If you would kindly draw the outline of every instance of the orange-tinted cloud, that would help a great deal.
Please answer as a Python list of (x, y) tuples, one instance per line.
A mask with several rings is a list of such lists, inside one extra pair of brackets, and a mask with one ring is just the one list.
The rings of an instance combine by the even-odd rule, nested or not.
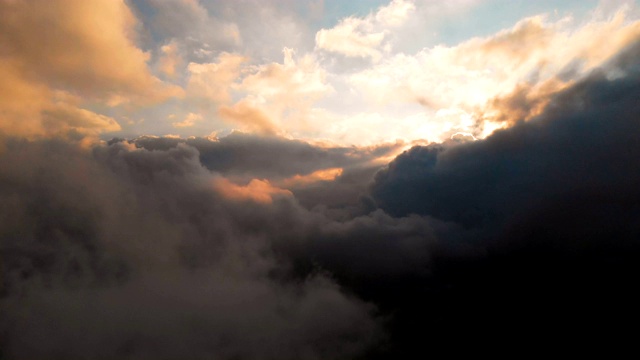
[(252, 201), (264, 204), (269, 204), (273, 202), (273, 198), (277, 196), (284, 196), (286, 197), (293, 196), (291, 192), (287, 190), (272, 186), (268, 180), (253, 179), (246, 186), (238, 185), (224, 178), (218, 178), (214, 180), (213, 185), (214, 189), (227, 199), (242, 201)]
[[(474, 38), (453, 46), (440, 45), (422, 50), (414, 55), (399, 53), (363, 71), (350, 75), (349, 83), (374, 106), (416, 103), (426, 107), (425, 116), (414, 119), (412, 127), (417, 129), (428, 123), (435, 124), (425, 131), (427, 138), (442, 141), (457, 132), (468, 132), (477, 137), (485, 137), (494, 129), (510, 125), (520, 119), (525, 120), (542, 112), (550, 95), (565, 88), (600, 66), (615, 77), (615, 69), (607, 69), (607, 62), (614, 55), (640, 38), (640, 23), (623, 8), (612, 17), (591, 19), (587, 22), (576, 24), (570, 17), (551, 21), (544, 15), (523, 19), (510, 29), (503, 30), (491, 36)], [(441, 112), (460, 112), (461, 116), (438, 117)], [(479, 114), (479, 119), (468, 121)], [(411, 131), (412, 136), (421, 132)]]
[(199, 104), (204, 106), (223, 104), (228, 104), (231, 100), (230, 89), (240, 76), (240, 66), (249, 59), (245, 57), (237, 54), (223, 53), (219, 55), (217, 62), (200, 64), (192, 63), (188, 64), (188, 69), (190, 76), (187, 88), (187, 92), (188, 96)]
[(0, 99), (0, 132), (4, 131), (16, 135), (34, 134), (41, 135), (44, 131), (40, 124), (39, 118), (42, 104), (48, 102), (52, 92), (46, 85), (26, 80), (18, 73), (16, 61), (7, 61), (0, 61)]
[(334, 180), (343, 173), (343, 168), (331, 168), (325, 169), (318, 170), (310, 174), (306, 175), (297, 175), (283, 180), (280, 185), (284, 187), (291, 187), (309, 184), (320, 181), (330, 181)]
[[(553, 37), (554, 33), (553, 29), (544, 25), (543, 18), (539, 16), (523, 20), (515, 25), (513, 29), (504, 30), (493, 36), (487, 39), (472, 40), (467, 45), (473, 51), (479, 50), (483, 57), (486, 56), (490, 57), (495, 61), (507, 61), (511, 62), (518, 61), (522, 62), (531, 57), (532, 53), (541, 48), (548, 46)], [(470, 59), (474, 59), (471, 55)]]
[(503, 123), (503, 126), (515, 124), (517, 121), (528, 120), (542, 113), (549, 102), (553, 94), (566, 88), (568, 85), (555, 77), (539, 84), (522, 83), (518, 84), (512, 93), (495, 97), (488, 102), (479, 112), (477, 116), (484, 121)]
[(249, 68), (250, 73), (243, 78), (241, 83), (237, 85), (237, 90), (244, 92), (246, 96), (232, 107), (224, 106), (219, 109), (220, 115), (227, 119), (246, 124), (251, 124), (250, 131), (256, 131), (264, 133), (285, 133), (308, 128), (308, 118), (316, 101), (334, 91), (333, 87), (326, 82), (327, 73), (318, 63), (313, 55), (309, 54), (296, 58), (294, 49), (283, 48), (284, 58), (282, 63), (271, 63)]
[(173, 122), (172, 125), (177, 128), (190, 127), (194, 126), (196, 122), (202, 121), (203, 118), (202, 115), (195, 113), (189, 113), (185, 118), (185, 119), (179, 122)]
[(42, 113), (42, 125), (46, 128), (48, 133), (55, 133), (63, 130), (72, 129), (83, 129), (89, 131), (93, 130), (104, 131), (116, 131), (121, 128), (113, 118), (103, 115), (95, 113), (85, 109), (78, 108), (72, 105), (65, 103), (57, 103), (52, 106), (44, 109)]
[(182, 59), (179, 53), (178, 49), (178, 45), (176, 41), (172, 41), (167, 44), (161, 47), (161, 56), (158, 62), (158, 70), (170, 78), (176, 77), (177, 73), (177, 67), (182, 63)]
[(277, 107), (282, 108), (290, 108), (305, 107), (310, 103), (333, 91), (332, 87), (326, 83), (326, 71), (318, 64), (313, 56), (308, 55), (297, 58), (294, 57), (295, 53), (294, 49), (283, 48), (284, 58), (282, 63), (272, 63), (259, 66), (258, 71), (245, 77), (242, 82), (242, 90), (266, 99)]
[[(51, 123), (52, 116), (58, 120), (53, 122), (67, 121), (58, 116), (61, 112), (74, 113), (64, 126), (90, 132), (109, 131), (117, 128), (112, 121), (97, 120), (101, 114), (88, 115), (89, 110), (79, 108), (80, 104), (61, 103), (52, 98), (55, 90), (82, 95), (84, 101), (109, 105), (124, 103), (153, 103), (181, 94), (181, 89), (164, 83), (152, 75), (147, 65), (150, 56), (136, 46), (134, 40), (137, 20), (124, 1), (108, 0), (85, 1), (79, 0), (21, 1), (0, 0), (0, 72), (5, 80), (0, 87), (0, 94), (12, 94), (0, 101), (1, 130), (9, 133), (28, 136), (49, 134), (49, 129), (42, 122)], [(78, 121), (80, 117), (88, 121)]]
[(278, 129), (268, 116), (268, 115), (258, 108), (253, 106), (249, 101), (243, 100), (232, 106), (224, 105), (220, 106), (218, 110), (219, 115), (225, 120), (239, 124), (245, 129), (255, 133), (273, 135), (278, 133)]
[(11, 58), (18, 59), (22, 70), (34, 77), (56, 86), (82, 91), (83, 96), (91, 95), (107, 99), (114, 95), (135, 96), (137, 100), (154, 101), (175, 94), (176, 90), (164, 85), (150, 73), (147, 64), (149, 56), (133, 43), (137, 21), (133, 14), (124, 1), (112, 0), (98, 0), (89, 2), (80, 0), (22, 1), (5, 1), (0, 2), (0, 12), (4, 15), (0, 27), (0, 40)]

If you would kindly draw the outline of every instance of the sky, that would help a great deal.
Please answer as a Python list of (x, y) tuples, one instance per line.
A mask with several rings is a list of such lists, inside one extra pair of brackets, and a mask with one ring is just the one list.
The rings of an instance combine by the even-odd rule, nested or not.
[(337, 0), (222, 1), (214, 0), (0, 0), (0, 359), (388, 359), (509, 352), (511, 356), (537, 349), (589, 350), (587, 343), (620, 350), (635, 343), (628, 327), (639, 321), (637, 278), (640, 264), (640, 5), (637, 1)]

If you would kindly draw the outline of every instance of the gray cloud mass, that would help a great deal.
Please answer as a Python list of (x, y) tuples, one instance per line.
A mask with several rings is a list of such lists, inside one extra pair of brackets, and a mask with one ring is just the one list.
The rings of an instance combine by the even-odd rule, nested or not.
[(200, 164), (195, 148), (183, 145), (164, 151), (133, 150), (120, 143), (87, 152), (57, 141), (30, 142), (8, 138), (2, 156), (2, 207), (1, 248), (3, 260), (2, 327), (4, 355), (10, 358), (185, 358), (278, 358), (350, 358), (381, 338), (374, 307), (344, 293), (336, 283), (321, 273), (310, 272), (294, 279), (286, 276), (288, 263), (272, 253), (272, 234), (260, 232), (262, 225), (301, 209), (289, 199), (274, 202), (273, 207), (233, 203), (218, 194), (208, 185), (213, 175)]

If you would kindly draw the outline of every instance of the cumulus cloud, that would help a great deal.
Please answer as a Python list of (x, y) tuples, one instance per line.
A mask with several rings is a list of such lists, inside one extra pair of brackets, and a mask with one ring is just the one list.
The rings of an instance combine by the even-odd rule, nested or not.
[(244, 78), (242, 82), (243, 89), (249, 92), (265, 98), (282, 106), (292, 107), (301, 102), (314, 100), (332, 90), (331, 86), (326, 83), (326, 72), (320, 67), (312, 56), (308, 54), (298, 58), (294, 57), (295, 51), (289, 48), (283, 48), (284, 58), (282, 63), (272, 63), (258, 67), (256, 72)]
[[(57, 90), (82, 95), (84, 101), (97, 101), (111, 106), (125, 102), (142, 103), (153, 103), (181, 93), (180, 89), (163, 83), (152, 75), (147, 65), (150, 56), (135, 45), (134, 34), (137, 20), (123, 1), (99, 1), (90, 5), (82, 1), (61, 0), (48, 3), (4, 1), (0, 2), (2, 17), (0, 24), (0, 41), (2, 49), (0, 72), (10, 74), (2, 92), (12, 93), (2, 104), (2, 131), (25, 135), (43, 135), (47, 133), (43, 112), (56, 113), (53, 95)], [(79, 108), (74, 111), (73, 122), (65, 125), (83, 131), (85, 123), (77, 121), (79, 113), (86, 118), (89, 110)], [(107, 126), (100, 131), (111, 131), (115, 128), (111, 121), (102, 122)], [(89, 129), (96, 130), (96, 116), (86, 124)], [(61, 106), (67, 109), (74, 104), (67, 103)]]
[(223, 105), (219, 107), (218, 112), (220, 116), (224, 119), (237, 124), (243, 127), (243, 129), (263, 135), (274, 135), (279, 133), (280, 129), (275, 125), (270, 117), (262, 110), (257, 107), (248, 100), (242, 100), (232, 106)]
[[(363, 70), (350, 76), (350, 83), (375, 104), (388, 103), (420, 103), (431, 111), (446, 109), (461, 109), (469, 116), (480, 117), (482, 122), (488, 123), (487, 129), (495, 129), (491, 122), (498, 123), (505, 120), (506, 114), (492, 110), (491, 100), (506, 96), (521, 87), (526, 87), (530, 97), (542, 97), (565, 88), (588, 73), (597, 66), (604, 65), (609, 58), (634, 42), (640, 34), (639, 22), (627, 18), (627, 11), (623, 8), (610, 18), (598, 19), (574, 26), (570, 18), (564, 18), (553, 22), (543, 15), (522, 20), (512, 28), (504, 30), (492, 36), (471, 39), (454, 46), (441, 45), (424, 49), (413, 55), (397, 54), (387, 58), (371, 68)], [(451, 131), (474, 132), (475, 136), (485, 137), (490, 131), (478, 132), (471, 126), (463, 124), (462, 118)], [(539, 102), (531, 115), (537, 114), (544, 102)], [(450, 136), (445, 127), (441, 131), (443, 140)], [(431, 116), (433, 122), (444, 124)]]
[(161, 56), (158, 61), (158, 68), (160, 72), (171, 78), (176, 78), (178, 71), (178, 66), (182, 63), (182, 59), (179, 53), (178, 45), (176, 41), (172, 41), (165, 45), (160, 48), (161, 52)]
[(376, 61), (380, 60), (383, 51), (382, 46), (387, 33), (387, 29), (401, 25), (407, 18), (411, 11), (415, 10), (415, 6), (411, 1), (395, 0), (386, 6), (380, 7), (376, 13), (370, 14), (364, 18), (350, 17), (341, 20), (335, 27), (328, 29), (322, 29), (316, 33), (316, 48), (326, 51), (341, 54), (348, 57), (360, 57), (365, 58), (369, 57)]
[(376, 21), (377, 21), (384, 25), (393, 27), (401, 25), (407, 18), (411, 11), (415, 10), (415, 6), (412, 1), (398, 0), (393, 0), (388, 6), (382, 7), (376, 12), (375, 17)]
[(194, 126), (196, 122), (202, 121), (202, 115), (195, 113), (189, 113), (185, 118), (184, 120), (177, 122), (172, 123), (173, 126), (177, 128), (190, 127)]
[(315, 57), (310, 54), (306, 54), (302, 56), (295, 56), (295, 50), (285, 47), (283, 51), (284, 55), (283, 63), (272, 63), (258, 66), (255, 71), (244, 78), (240, 88), (249, 95), (240, 102), (249, 104), (267, 114), (282, 132), (288, 133), (303, 130), (310, 130), (306, 119), (316, 101), (333, 92), (333, 87), (326, 81), (327, 73), (318, 63)]
[(381, 44), (385, 36), (384, 32), (362, 34), (357, 32), (357, 28), (362, 25), (357, 19), (350, 18), (342, 20), (340, 24), (330, 30), (324, 29), (320, 30), (316, 36), (316, 44), (321, 49), (353, 57), (371, 57), (375, 60), (379, 60), (381, 56), (381, 52), (377, 49)]
[(92, 95), (108, 99), (119, 94), (149, 96), (155, 97), (162, 96), (164, 88), (160, 82), (150, 74), (146, 64), (149, 56), (133, 44), (133, 32), (137, 20), (123, 2), (115, 1), (100, 1), (90, 6), (82, 1), (63, 1), (42, 6), (32, 3), (2, 1), (3, 21), (3, 45), (10, 59), (20, 62), (20, 66), (37, 70), (36, 78), (63, 87), (67, 86), (82, 92), (84, 96)]
[(231, 96), (230, 91), (235, 83), (239, 80), (240, 72), (240, 66), (248, 59), (237, 54), (223, 53), (218, 56), (217, 62), (207, 63), (190, 63), (188, 66), (189, 78), (187, 88), (187, 93), (190, 98), (203, 105), (214, 104), (228, 104), (231, 100)]

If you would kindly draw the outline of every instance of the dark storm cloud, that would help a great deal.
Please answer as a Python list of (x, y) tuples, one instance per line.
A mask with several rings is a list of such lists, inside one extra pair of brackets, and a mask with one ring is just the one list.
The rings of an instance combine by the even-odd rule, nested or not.
[[(637, 181), (640, 165), (635, 159), (640, 151), (640, 143), (637, 139), (640, 81), (640, 70), (637, 64), (637, 56), (640, 46), (636, 44), (612, 59), (604, 68), (596, 70), (570, 88), (551, 96), (543, 114), (527, 122), (521, 120), (513, 127), (498, 131), (485, 140), (461, 144), (449, 143), (415, 147), (399, 156), (383, 171), (378, 174), (372, 193), (382, 207), (397, 215), (412, 213), (428, 214), (477, 226), (484, 220), (508, 218), (524, 205), (563, 194), (585, 192), (590, 190), (634, 194), (632, 183)], [(503, 99), (508, 103), (517, 102), (523, 107), (529, 106), (528, 101), (540, 101), (526, 97), (526, 88), (518, 88), (511, 96)]]
[(485, 140), (449, 146), (440, 144), (413, 148), (390, 163), (388, 169), (377, 174), (372, 194), (382, 208), (398, 216), (413, 213), (429, 215), (475, 227), (505, 223), (523, 214), (539, 211), (562, 202), (590, 198), (599, 206), (605, 201), (622, 206), (638, 196), (637, 184), (640, 179), (640, 143), (637, 138), (640, 85), (640, 77), (636, 74), (615, 80), (608, 80), (603, 72), (597, 72), (569, 90), (556, 95), (551, 101), (544, 114), (528, 122), (522, 122), (509, 129), (499, 131)]
[[(547, 346), (550, 342), (539, 343), (533, 329), (539, 329), (546, 339), (560, 338), (569, 333), (576, 337), (604, 342), (624, 335), (624, 324), (637, 321), (637, 275), (640, 271), (640, 140), (640, 75), (635, 46), (573, 86), (552, 96), (542, 114), (528, 121), (520, 121), (510, 128), (498, 131), (484, 140), (462, 143), (447, 143), (413, 148), (399, 156), (377, 175), (371, 194), (380, 208), (397, 217), (415, 214), (433, 217), (461, 225), (467, 234), (454, 240), (446, 233), (440, 236), (438, 246), (430, 248), (432, 278), (407, 284), (400, 289), (404, 294), (422, 293), (413, 304), (404, 304), (397, 318), (396, 331), (405, 335), (394, 340), (403, 344), (399, 349), (419, 348), (420, 337), (407, 329), (420, 326), (413, 318), (432, 319), (433, 330), (423, 332), (437, 343), (451, 344), (446, 334), (458, 331), (460, 339), (486, 344), (497, 338), (520, 348)], [(517, 101), (526, 101), (522, 94), (516, 93)], [(435, 319), (430, 308), (440, 312)], [(493, 330), (487, 334), (487, 323)]]

